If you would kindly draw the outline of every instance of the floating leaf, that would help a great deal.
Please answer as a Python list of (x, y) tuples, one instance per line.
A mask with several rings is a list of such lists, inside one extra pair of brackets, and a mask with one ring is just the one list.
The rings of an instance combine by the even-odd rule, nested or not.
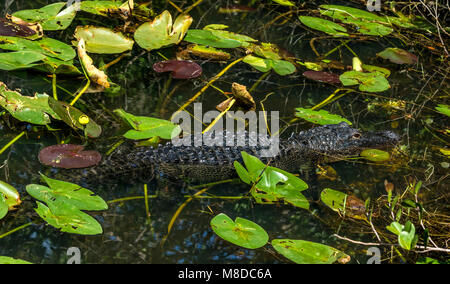
[(13, 16), (24, 20), (28, 22), (36, 23), (36, 22), (41, 24), (44, 30), (54, 31), (55, 30), (65, 30), (72, 22), (76, 15), (77, 11), (77, 3), (70, 6), (63, 10), (62, 9), (67, 6), (67, 2), (59, 2), (52, 4), (48, 5), (39, 9), (25, 10), (19, 11), (14, 13)]
[(60, 145), (55, 145), (47, 147), (41, 150), (39, 154), (39, 161), (43, 164), (54, 167), (61, 168), (69, 169), (84, 168), (90, 167), (96, 165), (101, 161), (102, 157), (100, 153), (96, 151), (84, 151), (84, 146), (67, 144)]
[(291, 63), (287, 61), (281, 60), (265, 59), (251, 55), (247, 55), (244, 59), (243, 62), (244, 62), (250, 65), (254, 68), (261, 72), (267, 72), (271, 70), (272, 69), (278, 74), (282, 76), (289, 75), (295, 72), (296, 71), (296, 67)]
[(34, 67), (40, 64), (38, 62), (44, 60), (45, 56), (39, 53), (31, 51), (22, 51), (18, 52), (0, 53), (0, 69), (2, 70), (9, 71), (21, 69), (26, 69)]
[(239, 246), (250, 249), (256, 249), (262, 247), (267, 244), (269, 238), (267, 233), (265, 230), (255, 223), (243, 218), (237, 217), (235, 221), (234, 221), (225, 214), (220, 214), (211, 219), (211, 226), (214, 231), (217, 235), (223, 239), (232, 243)]
[(367, 160), (375, 162), (379, 162), (386, 161), (390, 159), (390, 157), (389, 153), (381, 150), (375, 149), (368, 149), (363, 151), (359, 154)]
[(4, 218), (7, 214), (9, 210), (8, 207), (7, 203), (6, 205), (6, 200), (3, 194), (3, 193), (0, 192), (0, 220)]
[(81, 4), (80, 9), (85, 12), (87, 12), (93, 14), (104, 16), (108, 16), (112, 14), (112, 13), (129, 14), (129, 10), (128, 3), (130, 1), (126, 1), (122, 3), (119, 1), (101, 1), (95, 0), (97, 1), (81, 1)]
[(68, 61), (74, 59), (76, 54), (72, 47), (60, 41), (54, 39), (48, 38), (44, 38), (40, 40), (32, 41), (31, 40), (13, 37), (0, 37), (0, 48), (3, 49), (15, 51), (33, 52), (37, 53), (64, 61)]
[(299, 18), (302, 23), (307, 26), (313, 29), (321, 31), (331, 35), (340, 37), (341, 36), (350, 36), (345, 32), (348, 32), (346, 28), (340, 25), (330, 21), (323, 19), (315, 17), (305, 16), (300, 16)]
[(317, 243), (302, 240), (282, 239), (274, 239), (271, 243), (275, 250), (287, 258), (298, 264), (331, 264), (337, 261), (340, 263), (346, 263), (350, 260), (350, 256), (332, 247)]
[(167, 72), (171, 72), (172, 77), (175, 79), (192, 79), (201, 76), (202, 72), (202, 67), (196, 63), (192, 61), (178, 60), (170, 60), (166, 61), (158, 62), (153, 65), (153, 69), (158, 73)]
[(359, 85), (359, 90), (366, 92), (382, 92), (388, 90), (390, 87), (388, 80), (386, 79), (384, 75), (378, 72), (371, 73), (367, 73), (356, 71), (348, 71), (341, 75), (340, 79), (343, 85), (346, 86)]
[(379, 53), (376, 55), (384, 59), (387, 59), (394, 63), (399, 64), (408, 64), (410, 65), (415, 64), (419, 61), (418, 60), (417, 56), (402, 49), (398, 48), (388, 48), (383, 51)]
[(20, 200), (20, 196), (18, 192), (15, 188), (8, 184), (2, 181), (0, 181), (0, 193), (3, 197), (4, 199), (4, 203), (6, 206), (8, 210), (14, 210), (16, 206), (20, 205), (23, 202)]
[(333, 73), (321, 71), (304, 71), (303, 76), (307, 77), (307, 78), (315, 81), (328, 83), (333, 84), (341, 84), (341, 82), (339, 78), (339, 75)]
[(343, 6), (337, 5), (321, 5), (320, 8), (325, 10), (321, 10), (322, 14), (341, 21), (348, 24), (353, 24), (357, 26), (359, 32), (363, 34), (369, 35), (384, 36), (389, 34), (393, 32), (393, 30), (390, 26), (389, 22), (384, 18), (370, 12), (350, 7)]
[(63, 204), (69, 205), (78, 209), (79, 210), (87, 210), (91, 211), (104, 210), (108, 209), (108, 205), (106, 203), (101, 197), (96, 195), (91, 191), (80, 186), (72, 183), (51, 179), (41, 174), (41, 176), (49, 186), (49, 187), (41, 185), (31, 184), (26, 187), (27, 192), (33, 197), (50, 205), (57, 207)]
[(134, 140), (138, 140), (147, 139), (155, 137), (159, 137), (163, 139), (171, 139), (179, 135), (181, 131), (180, 126), (176, 125), (169, 121), (155, 118), (138, 116), (133, 115), (128, 113), (121, 109), (118, 109), (114, 111), (117, 114), (135, 130), (129, 130), (124, 136), (125, 138)]
[(84, 39), (86, 47), (86, 51), (91, 53), (106, 54), (112, 54), (121, 53), (133, 49), (134, 41), (126, 37), (120, 32), (115, 32), (112, 30), (107, 28), (93, 27), (88, 26), (86, 27), (78, 27), (75, 32), (75, 37), (77, 40)]
[(0, 264), (31, 264), (31, 263), (26, 261), (9, 257), (4, 256), (0, 256)]
[(236, 48), (241, 46), (242, 44), (241, 42), (233, 39), (223, 38), (214, 35), (211, 30), (199, 30), (193, 29), (188, 31), (186, 36), (184, 40), (188, 42), (209, 46), (217, 48)]
[(7, 20), (3, 18), (0, 18), (0, 36), (22, 37), (31, 37), (36, 35), (36, 31), (35, 31), (26, 25), (14, 23)]
[(332, 114), (331, 115), (328, 111), (322, 110), (316, 111), (316, 110), (301, 108), (296, 108), (297, 111), (296, 116), (304, 119), (313, 123), (321, 125), (338, 124), (342, 122), (346, 122), (347, 124), (352, 125), (352, 123), (346, 119), (338, 115)]
[(243, 182), (256, 184), (251, 193), (257, 203), (266, 204), (272, 204), (279, 201), (283, 201), (284, 202), (300, 208), (309, 209), (309, 203), (305, 196), (300, 192), (307, 189), (308, 185), (302, 180), (292, 174), (276, 168), (267, 166), (256, 157), (250, 155), (245, 152), (242, 152), (242, 156), (245, 164), (248, 170), (247, 170), (238, 162), (234, 162), (235, 169)]
[(166, 10), (155, 18), (152, 22), (143, 23), (136, 31), (134, 37), (139, 46), (149, 51), (180, 43), (183, 39), (193, 20), (189, 15), (182, 14), (176, 18), (175, 22), (172, 25), (172, 15)]
[(331, 209), (341, 215), (347, 216), (355, 219), (359, 219), (366, 220), (365, 211), (365, 203), (361, 200), (354, 196), (350, 195), (328, 188), (325, 188), (321, 193), (321, 198), (320, 196), (321, 201)]
[(85, 213), (67, 205), (61, 204), (58, 206), (46, 206), (40, 202), (37, 202), (38, 206), (35, 210), (42, 219), (43, 219), (50, 225), (61, 230), (63, 232), (78, 234), (83, 235), (94, 235), (101, 234), (103, 231), (101, 225), (92, 217)]
[(64, 102), (58, 101), (50, 97), (48, 99), (48, 103), (50, 107), (64, 122), (75, 130), (79, 129), (84, 131), (87, 136), (92, 138), (96, 138), (100, 136), (102, 132), (102, 128), (94, 121), (90, 118), (88, 124), (84, 124), (80, 123), (80, 117), (86, 116), (85, 114), (76, 108)]
[(0, 82), (0, 106), (1, 106), (11, 113), (13, 117), (21, 121), (39, 125), (48, 125), (51, 121), (50, 116), (56, 119), (60, 119), (58, 115), (50, 107), (48, 101), (49, 97), (46, 95), (36, 94), (35, 97), (31, 97), (23, 96), (18, 92), (9, 90), (4, 83)]
[(88, 56), (84, 39), (81, 38), (78, 43), (78, 54), (82, 64), (87, 74), (92, 81), (97, 84), (106, 88), (108, 88), (112, 85), (108, 82), (108, 77), (105, 72), (104, 72), (100, 70), (95, 66), (94, 66), (92, 58)]

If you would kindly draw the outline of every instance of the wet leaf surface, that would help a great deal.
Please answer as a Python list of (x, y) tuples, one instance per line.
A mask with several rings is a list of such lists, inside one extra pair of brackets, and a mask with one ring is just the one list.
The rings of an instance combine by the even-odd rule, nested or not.
[(84, 146), (79, 145), (65, 144), (56, 145), (47, 147), (41, 150), (39, 154), (39, 161), (43, 164), (54, 167), (67, 169), (84, 168), (90, 167), (96, 165), (101, 161), (102, 157), (100, 153), (96, 151), (84, 151)]
[(334, 36), (340, 37), (345, 36), (349, 36), (349, 35), (346, 28), (340, 25), (330, 21), (323, 19), (315, 17), (305, 16), (300, 16), (299, 18), (302, 23), (307, 26), (313, 29), (321, 31)]
[(169, 60), (167, 61), (158, 62), (153, 65), (154, 71), (159, 73), (170, 72), (174, 79), (191, 79), (196, 78), (202, 75), (202, 67), (196, 63), (192, 61), (180, 60)]
[(348, 71), (341, 75), (340, 78), (341, 81), (344, 86), (348, 86), (359, 85), (359, 90), (366, 92), (382, 92), (387, 90), (390, 88), (390, 84), (383, 74), (379, 72), (370, 73), (366, 73), (358, 71)]

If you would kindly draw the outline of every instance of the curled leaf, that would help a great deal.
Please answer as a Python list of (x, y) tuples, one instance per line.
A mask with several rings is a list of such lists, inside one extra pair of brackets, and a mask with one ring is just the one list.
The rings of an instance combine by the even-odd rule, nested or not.
[(86, 51), (86, 47), (84, 39), (81, 38), (78, 43), (78, 54), (81, 61), (86, 72), (89, 77), (93, 82), (106, 88), (110, 88), (110, 84), (108, 81), (108, 76), (102, 71), (93, 65), (93, 60), (88, 55)]

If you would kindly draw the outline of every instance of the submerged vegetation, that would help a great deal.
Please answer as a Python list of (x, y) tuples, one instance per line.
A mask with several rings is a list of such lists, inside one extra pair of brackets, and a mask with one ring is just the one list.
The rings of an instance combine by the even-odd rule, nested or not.
[[(328, 1), (248, 0), (235, 5), (228, 1), (143, 1), (76, 1), (70, 5), (55, 1), (24, 1), (17, 7), (9, 3), (0, 19), (0, 170), (0, 256), (0, 263), (40, 262), (43, 255), (31, 255), (14, 244), (17, 235), (27, 246), (22, 249), (37, 252), (30, 243), (38, 237), (54, 239), (62, 235), (87, 249), (113, 250), (107, 256), (93, 257), (96, 262), (224, 262), (367, 263), (368, 247), (381, 250), (381, 261), (391, 263), (444, 263), (449, 261), (450, 222), (449, 207), (449, 127), (448, 44), (450, 29), (446, 26), (449, 7), (439, 1), (385, 2), (376, 11), (364, 1)], [(290, 173), (267, 164), (246, 152), (241, 152), (244, 164), (234, 163), (238, 179), (199, 185), (161, 180), (149, 184), (104, 186), (89, 187), (48, 177), (96, 165), (128, 141), (136, 147), (155, 146), (180, 135), (182, 128), (171, 120), (171, 114), (190, 109), (200, 100), (209, 107), (218, 109), (221, 113), (201, 130), (209, 132), (231, 109), (281, 111), (280, 136), (321, 125), (346, 123), (364, 130), (393, 130), (402, 137), (401, 143), (391, 150), (367, 149), (358, 156), (343, 157), (334, 165), (314, 165), (318, 181), (307, 180), (303, 171)], [(213, 255), (198, 260), (191, 251), (208, 251)], [(320, 199), (309, 198), (313, 190), (320, 190)], [(270, 134), (271, 119), (265, 116), (266, 128)], [(65, 262), (53, 256), (43, 262)], [(127, 244), (108, 247), (109, 242)], [(128, 214), (137, 220), (127, 223)], [(145, 209), (132, 205), (139, 201)], [(123, 224), (116, 225), (117, 215)]]

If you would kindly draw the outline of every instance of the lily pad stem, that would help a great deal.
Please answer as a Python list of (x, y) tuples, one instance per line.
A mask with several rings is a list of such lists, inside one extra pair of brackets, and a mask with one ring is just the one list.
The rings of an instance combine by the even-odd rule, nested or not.
[(0, 155), (4, 153), (8, 148), (18, 140), (24, 135), (27, 133), (24, 131), (21, 133), (12, 140), (0, 150)]

